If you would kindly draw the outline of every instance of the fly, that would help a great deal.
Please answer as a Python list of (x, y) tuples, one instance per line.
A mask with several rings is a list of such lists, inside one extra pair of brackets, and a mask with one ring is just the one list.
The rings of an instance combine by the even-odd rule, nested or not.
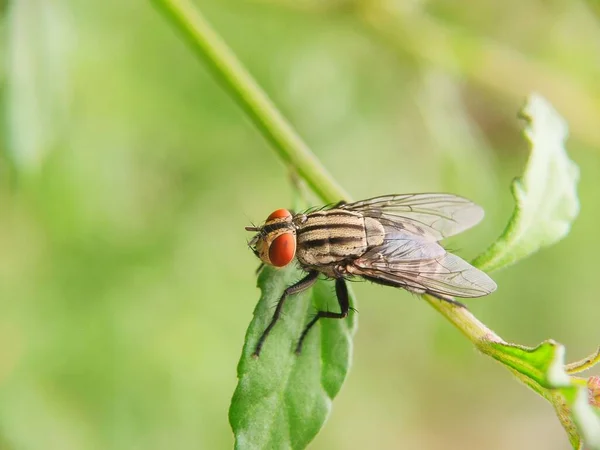
[(342, 202), (316, 210), (295, 214), (285, 209), (274, 210), (261, 227), (246, 227), (247, 231), (258, 232), (248, 244), (263, 263), (278, 267), (288, 266), (295, 258), (306, 274), (301, 280), (285, 289), (277, 305), (271, 321), (257, 342), (253, 355), (259, 356), (266, 339), (280, 317), (286, 298), (310, 288), (321, 274), (335, 280), (335, 289), (341, 312), (318, 311), (316, 315), (305, 327), (296, 346), (296, 354), (301, 352), (303, 343), (310, 329), (322, 318), (344, 319), (350, 310), (346, 280), (359, 277), (379, 284), (402, 288), (417, 294), (430, 294), (442, 300), (461, 305), (451, 297), (470, 298), (485, 296), (496, 290), (496, 284), (491, 278), (459, 257), (446, 251), (438, 242), (472, 227), (484, 217), (483, 209), (469, 200), (455, 195), (439, 193), (387, 195), (352, 203)]

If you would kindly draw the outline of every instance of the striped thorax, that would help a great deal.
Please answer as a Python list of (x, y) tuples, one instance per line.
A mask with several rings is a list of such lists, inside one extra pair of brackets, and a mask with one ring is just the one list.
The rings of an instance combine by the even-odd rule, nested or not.
[(375, 219), (366, 217), (359, 213), (337, 209), (314, 212), (305, 216), (301, 215), (296, 217), (297, 229), (297, 259), (303, 265), (309, 267), (323, 270), (329, 266), (333, 270), (335, 265), (341, 265), (364, 254), (367, 250), (383, 243), (385, 235), (384, 227)]

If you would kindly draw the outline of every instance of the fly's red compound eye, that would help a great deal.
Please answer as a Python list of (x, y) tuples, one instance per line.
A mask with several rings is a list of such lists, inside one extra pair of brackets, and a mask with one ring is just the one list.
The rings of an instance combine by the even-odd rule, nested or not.
[(269, 259), (272, 265), (276, 267), (284, 267), (292, 261), (295, 255), (296, 247), (296, 236), (292, 233), (284, 233), (274, 239), (269, 248)]
[(293, 215), (286, 209), (278, 209), (270, 214), (267, 219), (267, 222), (271, 220), (276, 219), (291, 217)]

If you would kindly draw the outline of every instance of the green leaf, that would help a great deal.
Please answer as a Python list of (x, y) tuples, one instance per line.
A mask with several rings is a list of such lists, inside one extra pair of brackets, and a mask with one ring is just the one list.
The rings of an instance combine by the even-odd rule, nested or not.
[[(245, 343), (238, 367), (238, 384), (231, 403), (229, 418), (235, 436), (237, 449), (298, 449), (305, 448), (322, 427), (330, 412), (332, 401), (339, 391), (349, 369), (351, 358), (352, 337), (356, 324), (353, 313), (345, 320), (321, 319), (307, 337), (301, 354), (297, 356), (293, 351), (304, 326), (317, 309), (339, 310), (333, 284), (329, 281), (319, 280), (311, 290), (287, 298), (281, 318), (266, 341), (259, 358), (254, 358), (252, 354), (257, 341), (271, 319), (274, 308), (284, 289), (302, 277), (302, 272), (295, 268), (277, 269), (265, 267), (260, 274), (258, 282), (262, 294), (247, 332)], [(350, 292), (352, 305), (355, 300)]]
[(567, 370), (571, 365), (564, 365), (565, 348), (560, 344), (549, 340), (534, 348), (495, 342), (489, 344), (488, 354), (504, 364), (510, 367), (518, 378), (553, 404), (559, 419), (566, 431), (574, 449), (600, 449), (600, 419), (597, 408), (589, 403), (588, 384), (583, 380), (568, 375)]
[(512, 191), (516, 204), (512, 217), (500, 238), (483, 253), (473, 261), (474, 265), (488, 272), (510, 265), (528, 256), (542, 248), (556, 243), (567, 235), (579, 211), (579, 203), (576, 189), (579, 177), (579, 170), (576, 164), (568, 158), (564, 145), (568, 132), (567, 124), (562, 118), (542, 96), (532, 94), (521, 114), (529, 122), (525, 128), (525, 134), (531, 144), (531, 153), (523, 176), (513, 182)]
[(568, 386), (571, 380), (564, 370), (563, 364), (564, 358), (564, 347), (549, 339), (533, 349), (528, 347), (513, 344), (497, 343), (490, 343), (491, 347), (495, 349), (497, 353), (492, 353), (493, 357), (531, 379), (543, 388), (552, 388), (562, 386)]

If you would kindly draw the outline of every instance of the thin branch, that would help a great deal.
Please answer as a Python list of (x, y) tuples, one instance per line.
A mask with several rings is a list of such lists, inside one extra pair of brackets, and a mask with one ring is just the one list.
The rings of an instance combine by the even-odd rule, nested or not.
[(151, 0), (171, 23), (195, 53), (199, 57), (206, 63), (218, 82), (222, 84), (233, 98), (246, 112), (267, 140), (271, 142), (272, 146), (283, 160), (294, 168), (320, 198), (327, 203), (350, 198), (347, 194), (322, 165), (252, 77), (195, 6), (188, 0)]

